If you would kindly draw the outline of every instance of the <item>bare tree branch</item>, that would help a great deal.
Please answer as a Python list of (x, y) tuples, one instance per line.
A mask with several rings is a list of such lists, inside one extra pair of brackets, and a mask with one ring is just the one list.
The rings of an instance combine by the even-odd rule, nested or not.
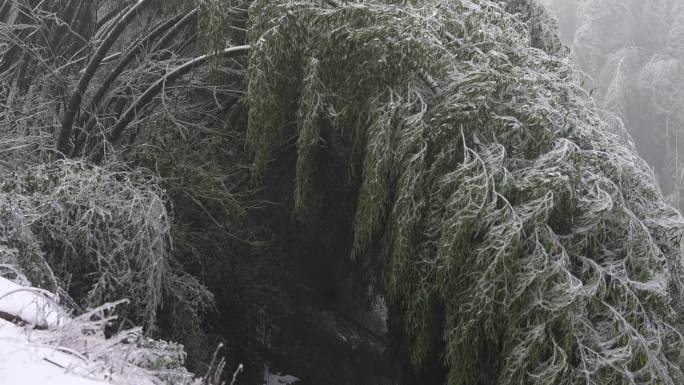
[[(146, 45), (157, 38), (163, 33), (166, 33), (160, 42), (166, 39), (171, 40), (180, 29), (179, 25), (184, 25), (191, 17), (197, 13), (197, 9), (195, 9), (183, 17), (177, 16), (167, 21), (151, 32), (135, 46), (126, 53), (123, 56), (117, 65), (109, 74), (103, 82), (90, 103), (94, 113), (89, 118), (77, 138), (71, 156), (78, 154), (81, 150), (87, 137), (97, 121), (97, 115), (101, 110), (100, 103), (113, 84), (120, 75), (135, 58), (138, 54), (142, 52)], [(160, 46), (158, 42), (154, 47)]]
[[(136, 99), (123, 114), (119, 119), (107, 137), (107, 141), (111, 143), (116, 142), (121, 136), (125, 129), (145, 106), (151, 102), (154, 98), (166, 85), (171, 83), (188, 73), (195, 68), (203, 64), (208, 60), (218, 55), (222, 55), (225, 57), (234, 57), (246, 53), (250, 47), (249, 45), (242, 45), (224, 49), (224, 50), (217, 53), (203, 55), (193, 59), (177, 67), (162, 77), (145, 90), (145, 92)], [(104, 154), (104, 145), (99, 145), (91, 156), (91, 160), (95, 163), (100, 163)]]
[(75, 117), (80, 109), (82, 98), (91, 80), (94, 76), (99, 66), (101, 61), (105, 56), (109, 49), (114, 43), (130, 21), (136, 16), (138, 11), (151, 2), (151, 0), (138, 0), (129, 10), (118, 19), (115, 25), (96, 51), (94, 55), (80, 79), (76, 90), (73, 92), (64, 116), (57, 143), (57, 150), (64, 154), (68, 154), (70, 150), (69, 142)]

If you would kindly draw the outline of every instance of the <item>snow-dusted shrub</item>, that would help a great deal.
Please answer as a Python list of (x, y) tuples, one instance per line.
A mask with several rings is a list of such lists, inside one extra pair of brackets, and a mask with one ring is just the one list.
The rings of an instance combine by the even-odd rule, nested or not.
[(444, 358), (450, 384), (564, 384), (573, 385), (680, 384), (684, 382), (681, 325), (681, 240), (684, 221), (663, 199), (646, 164), (613, 133), (597, 113), (564, 49), (552, 41), (542, 19), (527, 20), (534, 12), (516, 16), (510, 11), (524, 11), (523, 1), (503, 3), (484, 0), (447, 0), (326, 2), (257, 0), (251, 8), (249, 80), (249, 139), (258, 170), (263, 170), (277, 147), (290, 136), (298, 135), (295, 202), (299, 212), (316, 211), (321, 189), (323, 156), (345, 165), (350, 173), (340, 178), (340, 187), (356, 195), (354, 255), (376, 258), (390, 304), (402, 318), (417, 367), (427, 360)]
[(36, 334), (36, 339), (48, 345), (77, 352), (87, 359), (83, 364), (87, 371), (106, 378), (111, 383), (125, 385), (145, 383), (150, 384), (199, 385), (203, 383), (184, 368), (186, 355), (183, 346), (175, 343), (152, 339), (144, 336), (140, 327), (122, 331), (110, 337), (105, 336), (105, 328), (115, 318), (115, 308), (123, 303), (119, 301), (100, 306), (77, 317), (62, 326), (47, 333)]
[[(62, 373), (52, 371), (51, 380), (59, 384), (69, 382), (73, 375), (90, 379), (103, 384), (132, 385), (218, 385), (215, 369), (222, 368), (223, 361), (213, 361), (211, 369), (203, 378), (187, 371), (184, 366), (186, 355), (182, 345), (146, 337), (142, 334), (142, 328), (123, 330), (109, 337), (105, 330), (116, 317), (116, 308), (128, 301), (119, 301), (102, 305), (76, 317), (69, 316), (54, 300), (55, 296), (47, 291), (26, 285), (21, 286), (0, 277), (0, 321), (3, 337), (0, 342), (0, 350), (3, 354), (3, 361), (8, 364), (0, 368), (0, 377), (6, 376), (8, 371), (29, 369), (41, 372), (51, 365), (61, 368)], [(35, 325), (38, 329), (14, 327), (13, 323)], [(11, 265), (0, 265), (4, 268), (20, 275)], [(21, 364), (22, 368), (6, 367), (14, 363)]]
[(0, 213), (4, 227), (3, 240), (7, 245), (16, 249), (19, 256), (15, 261), (35, 284), (49, 285), (49, 289), (66, 288), (80, 304), (92, 307), (122, 298), (131, 300), (127, 316), (150, 327), (154, 326), (157, 312), (164, 298), (185, 298), (192, 301), (186, 304), (194, 312), (201, 312), (211, 304), (211, 295), (196, 279), (176, 271), (169, 256), (172, 247), (170, 235), (170, 219), (165, 205), (164, 196), (155, 177), (142, 171), (124, 171), (116, 172), (77, 161), (59, 161), (8, 172), (0, 174)]

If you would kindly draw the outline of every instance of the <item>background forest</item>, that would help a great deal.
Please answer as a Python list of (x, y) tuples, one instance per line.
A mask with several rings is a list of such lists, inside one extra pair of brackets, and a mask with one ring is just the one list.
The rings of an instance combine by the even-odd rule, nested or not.
[(659, 183), (668, 200), (681, 209), (684, 178), (682, 171), (682, 130), (684, 126), (684, 74), (682, 40), (684, 29), (684, 4), (680, 1), (622, 1), (544, 0), (545, 5), (559, 20), (561, 36), (569, 47), (573, 58), (585, 75), (584, 86), (593, 91), (592, 95), (600, 107), (613, 114), (619, 119), (616, 129), (625, 130), (631, 135), (641, 155), (653, 168)]
[(124, 343), (166, 353), (165, 358), (140, 364), (162, 383), (191, 383), (191, 376), (168, 377), (184, 365), (214, 385), (225, 364), (227, 384), (260, 384), (268, 373), (287, 372), (300, 378), (300, 384), (599, 385), (684, 384), (683, 290), (681, 245), (684, 221), (677, 210), (684, 181), (684, 160), (679, 154), (683, 116), (682, 78), (684, 7), (677, 1), (546, 0), (556, 19), (537, 0), (360, 0), (356, 1), (228, 0), (1, 0), (0, 9), (0, 274), (56, 293), (76, 315), (107, 303), (117, 303), (114, 319), (103, 330), (110, 337), (125, 329), (143, 325), (145, 338)]

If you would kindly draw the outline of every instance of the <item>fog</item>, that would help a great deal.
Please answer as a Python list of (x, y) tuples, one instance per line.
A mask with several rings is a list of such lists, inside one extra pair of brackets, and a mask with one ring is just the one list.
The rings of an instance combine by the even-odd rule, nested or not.
[(541, 0), (557, 18), (563, 39), (570, 48), (573, 57), (580, 69), (586, 73), (585, 87), (591, 91), (597, 106), (615, 117), (615, 129), (619, 131), (624, 129), (630, 134), (640, 154), (653, 169), (663, 192), (671, 203), (683, 210), (684, 203), (684, 0)]

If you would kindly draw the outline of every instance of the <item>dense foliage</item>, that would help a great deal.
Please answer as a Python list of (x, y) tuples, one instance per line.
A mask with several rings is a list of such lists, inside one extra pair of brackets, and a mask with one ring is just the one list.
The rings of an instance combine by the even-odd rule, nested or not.
[[(413, 384), (399, 373), (407, 350), (420, 383), (568, 385), (684, 384), (681, 241), (684, 220), (656, 187), (652, 173), (608, 110), (618, 115), (638, 141), (643, 116), (633, 112), (635, 104), (649, 105), (667, 151), (655, 170), (673, 203), (680, 182), (664, 183), (665, 176), (680, 177), (681, 68), (681, 6), (676, 2), (546, 1), (578, 18), (560, 19), (562, 32), (574, 34), (574, 59), (597, 79), (595, 93), (560, 40), (556, 23), (536, 0), (235, 0), (165, 1), (18, 0), (0, 2), (0, 168), (0, 268), (37, 286), (58, 292), (87, 326), (95, 322), (102, 357), (133, 343), (139, 353), (122, 363), (155, 372), (154, 377), (165, 383), (196, 381), (181, 367), (186, 357), (181, 345), (149, 339), (168, 336), (190, 347), (190, 362), (209, 361), (216, 342), (228, 339), (231, 369), (247, 358), (256, 378), (279, 357), (294, 355), (311, 374), (321, 354), (358, 355), (352, 366), (387, 361), (392, 383)], [(124, 297), (129, 301), (113, 325), (104, 310), (86, 310)], [(221, 358), (213, 362), (208, 382), (220, 383)], [(129, 327), (131, 322), (146, 328), (129, 335), (106, 329)], [(204, 320), (216, 302), (222, 312), (209, 327)], [(604, 39), (607, 24), (620, 26), (619, 38)], [(666, 15), (667, 23), (645, 22), (656, 15)], [(625, 27), (639, 17), (643, 31)], [(369, 316), (361, 304), (371, 304), (377, 311)], [(435, 368), (438, 373), (423, 381), (422, 375)], [(87, 339), (88, 328), (71, 333)], [(350, 383), (345, 376), (330, 383)]]
[(298, 137), (295, 203), (302, 215), (318, 210), (322, 159), (335, 159), (348, 169), (338, 187), (358, 196), (354, 226), (354, 256), (375, 259), (391, 306), (398, 308), (412, 345), (414, 364), (419, 367), (429, 359), (443, 359), (448, 369), (448, 384), (677, 384), (683, 381), (680, 325), (681, 271), (680, 242), (684, 223), (679, 214), (665, 203), (645, 163), (615, 134), (597, 112), (544, 14), (532, 3), (519, 1), (502, 4), (485, 0), (429, 0), (409, 2), (372, 1), (318, 4), (304, 1), (257, 0), (251, 9), (250, 36), (248, 139), (259, 170), (265, 169), (278, 146), (292, 136)]
[(219, 341), (209, 341), (201, 328), (208, 310), (215, 310), (214, 300), (197, 266), (212, 261), (224, 238), (241, 234), (227, 222), (243, 214), (237, 190), (244, 173), (239, 164), (241, 141), (232, 126), (241, 113), (236, 90), (242, 88), (244, 72), (239, 54), (225, 54), (226, 41), (240, 40), (241, 30), (226, 28), (239, 26), (245, 12), (243, 2), (144, 0), (140, 1), (24, 0), (0, 2), (0, 133), (0, 205), (2, 223), (0, 264), (18, 266), (34, 284), (57, 292), (77, 313), (109, 301), (129, 299), (128, 305), (118, 307), (119, 320), (109, 328), (143, 325), (146, 337), (174, 338), (189, 347), (193, 369), (202, 370)]
[(212, 304), (211, 294), (193, 278), (175, 269), (169, 253), (171, 248), (170, 223), (157, 179), (140, 173), (124, 172), (117, 173), (75, 162), (62, 162), (3, 173), (0, 182), (0, 207), (4, 215), (5, 243), (21, 253), (14, 261), (3, 261), (21, 266), (31, 281), (54, 290), (70, 287), (77, 298), (84, 298), (84, 305), (91, 307), (129, 297), (132, 306), (130, 318), (154, 329), (157, 312), (164, 298), (181, 298), (192, 312), (201, 313)]

